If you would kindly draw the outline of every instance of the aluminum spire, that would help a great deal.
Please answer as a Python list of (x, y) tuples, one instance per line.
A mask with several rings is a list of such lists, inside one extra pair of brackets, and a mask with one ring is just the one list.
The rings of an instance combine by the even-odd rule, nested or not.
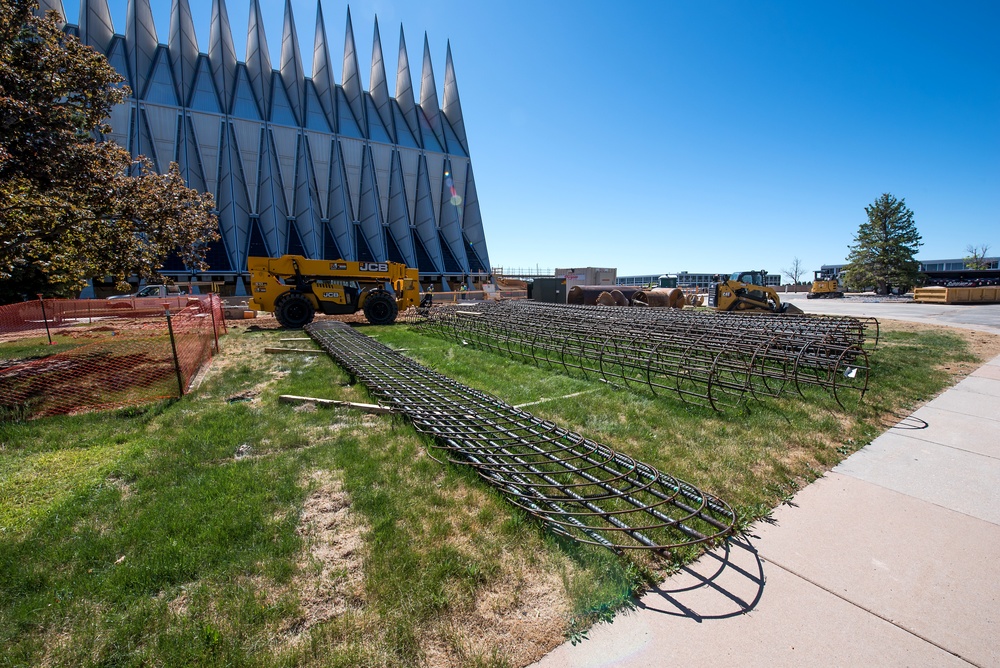
[(82, 0), (80, 7), (80, 38), (84, 43), (93, 47), (101, 53), (107, 53), (114, 35), (114, 28), (107, 0)]
[(213, 81), (224, 113), (228, 113), (235, 85), (236, 55), (225, 0), (213, 0), (209, 51), (208, 55), (211, 67)]
[(246, 64), (252, 90), (265, 119), (269, 118), (271, 99), (271, 89), (272, 69), (261, 12), (258, 0), (251, 0), (249, 16), (246, 54)]
[(188, 0), (172, 0), (169, 36), (169, 47), (170, 63), (177, 81), (177, 85), (179, 93), (178, 97), (183, 104), (187, 102), (191, 88), (194, 82), (199, 51), (192, 17)]
[(363, 92), (360, 77), (360, 72), (354, 38), (350, 12), (348, 7), (343, 67), (342, 87), (348, 103), (355, 119), (360, 127), (364, 128)]
[(281, 52), (279, 70), (284, 87), (295, 115), (302, 122), (304, 118), (303, 114), (304, 104), (304, 74), (298, 39), (290, 0), (286, 0), (285, 5)]

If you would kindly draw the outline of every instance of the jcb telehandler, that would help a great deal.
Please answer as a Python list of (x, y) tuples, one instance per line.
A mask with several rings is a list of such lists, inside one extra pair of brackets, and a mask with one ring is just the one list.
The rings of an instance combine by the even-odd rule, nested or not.
[(781, 299), (773, 288), (765, 285), (766, 270), (759, 271), (734, 272), (727, 280), (715, 282), (708, 291), (708, 306), (718, 311), (765, 311), (777, 313), (803, 313), (800, 309), (789, 303), (782, 304)]
[[(278, 258), (248, 257), (248, 268), (251, 274), (252, 298), (248, 305), (250, 309), (272, 312), (280, 324), (287, 328), (300, 328), (312, 321), (316, 311), (329, 315), (344, 315), (363, 310), (367, 320), (373, 325), (388, 325), (394, 322), (399, 311), (420, 303), (418, 270), (393, 262), (370, 262), (313, 260), (297, 255), (286, 255)], [(387, 284), (391, 286), (391, 292), (385, 288)]]

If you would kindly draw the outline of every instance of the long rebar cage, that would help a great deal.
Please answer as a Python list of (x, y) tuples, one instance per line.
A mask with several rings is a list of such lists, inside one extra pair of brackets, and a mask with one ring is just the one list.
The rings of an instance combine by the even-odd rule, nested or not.
[(543, 522), (551, 531), (577, 541), (603, 546), (616, 551), (634, 549), (663, 551), (686, 545), (713, 541), (730, 534), (737, 519), (733, 509), (718, 497), (611, 448), (518, 409), (488, 394), (466, 387), (407, 358), (342, 323), (325, 321), (305, 327), (310, 336), (356, 379), (361, 381), (380, 402), (405, 415), (419, 431), (432, 437), (433, 446), (447, 461), (471, 467), (512, 504)]
[(814, 386), (827, 390), (843, 408), (849, 395), (859, 399), (867, 392), (870, 367), (867, 350), (877, 343), (878, 323), (873, 319), (779, 315), (742, 315), (669, 309), (619, 308), (548, 304), (521, 301), (485, 302), (458, 309), (431, 309), (424, 326), (431, 333), (547, 368), (593, 377), (658, 394), (672, 394), (684, 401), (720, 410), (742, 403), (748, 395), (759, 399)]

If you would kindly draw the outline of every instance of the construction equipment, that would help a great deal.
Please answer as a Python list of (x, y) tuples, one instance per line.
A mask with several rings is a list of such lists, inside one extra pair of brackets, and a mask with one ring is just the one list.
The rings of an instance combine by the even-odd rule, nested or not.
[(820, 271), (815, 271), (811, 289), (807, 296), (808, 299), (823, 298), (843, 298), (844, 294), (836, 277), (827, 277), (822, 275)]
[(363, 309), (367, 321), (374, 325), (388, 325), (394, 322), (399, 311), (419, 304), (420, 299), (418, 270), (393, 262), (372, 262), (312, 260), (299, 255), (285, 255), (278, 258), (248, 257), (248, 268), (251, 274), (252, 294), (249, 308), (273, 313), (280, 324), (287, 328), (300, 328), (312, 321), (317, 311), (327, 315), (348, 315)]
[(708, 306), (718, 311), (764, 311), (778, 313), (802, 313), (801, 309), (787, 303), (783, 304), (776, 291), (771, 287), (765, 285), (766, 270), (750, 271), (734, 272), (727, 280), (715, 282), (710, 288), (708, 296)]

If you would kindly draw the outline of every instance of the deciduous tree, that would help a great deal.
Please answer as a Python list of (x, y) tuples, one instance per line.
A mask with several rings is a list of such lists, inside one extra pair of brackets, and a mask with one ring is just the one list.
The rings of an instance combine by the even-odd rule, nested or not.
[(878, 294), (887, 294), (892, 288), (907, 289), (917, 284), (920, 278), (919, 267), (914, 255), (922, 244), (921, 238), (915, 226), (913, 212), (906, 207), (904, 199), (897, 200), (892, 194), (885, 193), (865, 209), (868, 220), (860, 225), (849, 254), (845, 269), (847, 286), (853, 290), (863, 290), (874, 286)]
[(89, 277), (110, 275), (121, 284), (129, 274), (152, 277), (170, 252), (176, 252), (186, 264), (203, 270), (206, 244), (217, 237), (212, 197), (187, 188), (175, 163), (166, 174), (157, 174), (144, 158), (134, 162), (127, 151), (113, 142), (99, 140), (109, 129), (104, 122), (115, 105), (123, 103), (128, 93), (122, 78), (103, 56), (60, 29), (54, 14), (36, 18), (34, 0), (0, 0), (0, 278), (6, 293), (33, 292), (40, 281), (50, 293), (78, 289)]
[(970, 243), (966, 248), (967, 255), (964, 259), (966, 268), (976, 270), (984, 270), (990, 268), (990, 263), (985, 260), (990, 249), (990, 245), (984, 243), (977, 246)]
[(795, 257), (790, 268), (782, 269), (783, 273), (791, 280), (792, 284), (798, 285), (801, 281), (801, 279), (805, 273), (801, 260), (797, 257)]

